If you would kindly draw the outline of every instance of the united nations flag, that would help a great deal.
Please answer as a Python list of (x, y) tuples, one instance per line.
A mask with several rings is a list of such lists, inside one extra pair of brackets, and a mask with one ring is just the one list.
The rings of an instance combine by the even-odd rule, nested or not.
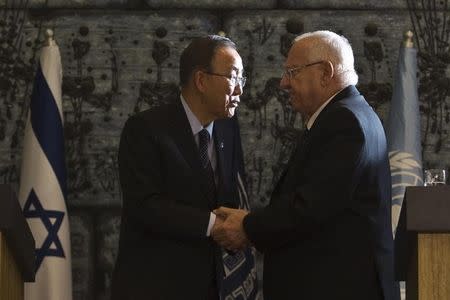
[(404, 196), (405, 190), (407, 186), (423, 185), (422, 174), (421, 141), (420, 134), (420, 121), (416, 74), (417, 70), (417, 62), (416, 60), (417, 50), (412, 47), (412, 33), (408, 32), (406, 36), (407, 38), (400, 50), (389, 117), (387, 127), (387, 135), (391, 170), (392, 186), (392, 229), (394, 234), (396, 229)]

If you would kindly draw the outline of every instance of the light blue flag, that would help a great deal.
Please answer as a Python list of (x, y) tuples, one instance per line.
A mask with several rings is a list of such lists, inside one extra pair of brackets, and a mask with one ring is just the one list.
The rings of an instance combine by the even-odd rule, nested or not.
[(387, 128), (387, 133), (389, 154), (391, 170), (392, 188), (392, 229), (394, 234), (397, 226), (406, 187), (411, 186), (423, 185), (422, 174), (421, 142), (420, 133), (421, 128), (420, 121), (416, 74), (417, 70), (417, 62), (416, 58), (417, 50), (411, 47), (402, 46), (399, 54), (397, 71), (395, 78), (394, 88)]

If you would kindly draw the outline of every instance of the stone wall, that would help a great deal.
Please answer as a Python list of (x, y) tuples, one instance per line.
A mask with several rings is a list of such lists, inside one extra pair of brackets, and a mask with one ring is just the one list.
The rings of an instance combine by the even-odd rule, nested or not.
[(358, 86), (383, 120), (387, 117), (399, 47), (404, 32), (410, 29), (419, 34), (422, 130), (425, 167), (446, 167), (450, 165), (449, 111), (450, 59), (448, 46), (450, 22), (442, 16), (449, 13), (446, 0), (440, 2), (435, 12), (417, 12), (416, 1), (387, 0), (369, 1), (343, 0), (201, 0), (191, 1), (169, 0), (0, 0), (0, 92), (0, 183), (13, 183), (17, 188), (24, 125), (36, 61), (46, 28), (52, 28), (61, 51), (64, 77), (63, 89), (65, 118), (66, 152), (69, 186), (68, 204), (71, 228), (74, 292), (74, 300), (108, 299), (111, 274), (115, 259), (120, 223), (121, 198), (118, 183), (116, 155), (120, 132), (125, 120), (135, 112), (163, 103), (166, 96), (177, 91), (179, 54), (193, 37), (224, 31), (239, 46), (248, 78), (239, 112), (251, 200), (254, 207), (266, 205), (273, 185), (291, 150), (292, 142), (302, 125), (300, 117), (289, 109), (287, 94), (278, 88), (283, 62), (292, 39), (299, 33), (321, 29), (329, 29), (345, 35), (353, 45), (360, 82)]

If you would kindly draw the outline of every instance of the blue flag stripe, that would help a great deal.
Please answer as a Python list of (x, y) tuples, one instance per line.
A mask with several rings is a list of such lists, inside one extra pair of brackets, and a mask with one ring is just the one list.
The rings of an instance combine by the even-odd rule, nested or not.
[(64, 154), (64, 137), (62, 121), (59, 112), (56, 102), (52, 94), (48, 84), (42, 72), (41, 66), (38, 65), (30, 104), (31, 116), (31, 124), (36, 137), (40, 145), (55, 173), (65, 199), (66, 197), (66, 176)]

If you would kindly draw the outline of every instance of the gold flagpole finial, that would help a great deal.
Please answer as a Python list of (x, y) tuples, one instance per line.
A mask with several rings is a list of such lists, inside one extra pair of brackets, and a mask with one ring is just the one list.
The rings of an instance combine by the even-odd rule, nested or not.
[(226, 33), (224, 31), (220, 31), (216, 34), (222, 37), (226, 37)]
[(414, 47), (413, 40), (413, 32), (409, 30), (410, 31), (405, 32), (404, 36), (403, 45), (406, 48), (412, 48)]
[(56, 44), (55, 40), (54, 39), (54, 34), (53, 30), (49, 29), (46, 29), (45, 34), (45, 46), (55, 46)]

